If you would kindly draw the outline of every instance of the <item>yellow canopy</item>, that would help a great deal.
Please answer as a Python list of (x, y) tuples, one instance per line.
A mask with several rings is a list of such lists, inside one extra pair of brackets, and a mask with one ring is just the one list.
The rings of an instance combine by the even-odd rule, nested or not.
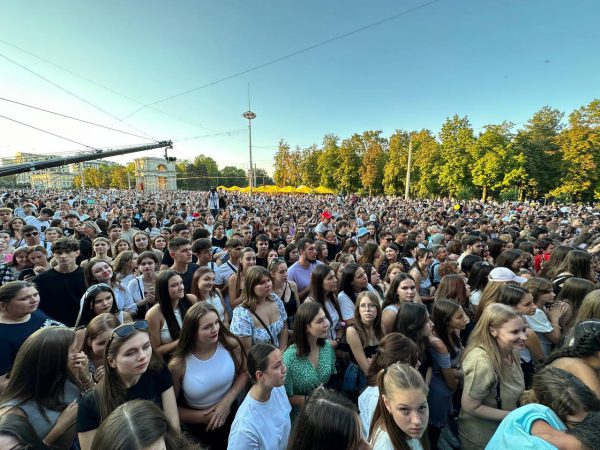
[(294, 187), (290, 186), (286, 186), (284, 187), (279, 189), (279, 192), (286, 193), (295, 193), (296, 191), (296, 189)]
[(243, 188), (238, 188), (239, 192), (247, 193), (251, 190), (250, 189), (249, 187), (245, 187)]
[(310, 187), (303, 185), (300, 186), (296, 188), (296, 190), (297, 193), (306, 194), (312, 194), (313, 192), (313, 191)]
[(239, 191), (240, 189), (239, 187), (234, 185), (234, 186), (228, 188), (224, 188), (228, 191)]
[(216, 188), (220, 190), (222, 189), (225, 190), (229, 189), (228, 188), (222, 185), (221, 185)]
[(318, 187), (314, 189), (315, 193), (320, 194), (334, 194), (334, 192), (330, 189), (326, 187), (322, 186), (318, 186)]

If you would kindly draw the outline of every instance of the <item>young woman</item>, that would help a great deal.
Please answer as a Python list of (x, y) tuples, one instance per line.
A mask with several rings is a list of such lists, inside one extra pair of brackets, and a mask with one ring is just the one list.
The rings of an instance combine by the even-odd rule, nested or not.
[(348, 399), (332, 390), (320, 388), (307, 398), (306, 404), (297, 417), (290, 436), (288, 450), (368, 450), (371, 448), (362, 437), (359, 420), (355, 405)]
[(24, 243), (24, 238), (22, 232), (22, 228), (26, 225), (23, 219), (19, 217), (15, 217), (9, 221), (8, 226), (8, 230), (10, 237), (10, 239), (8, 243), (10, 247), (16, 248), (20, 247)]
[(222, 323), (228, 328), (229, 323), (229, 314), (227, 311), (224, 299), (219, 289), (216, 288), (215, 281), (215, 273), (208, 267), (204, 266), (198, 268), (194, 274), (192, 282), (192, 293), (200, 303), (204, 302), (211, 305), (217, 312)]
[(418, 298), (420, 298), (421, 302), (430, 303), (434, 300), (435, 287), (433, 287), (429, 274), (429, 268), (433, 260), (433, 254), (430, 249), (422, 248), (417, 250), (414, 264), (412, 266), (409, 272), (418, 287)]
[(183, 319), (188, 309), (197, 302), (196, 297), (190, 294), (185, 294), (183, 281), (180, 275), (171, 270), (166, 270), (159, 273), (156, 279), (155, 292), (156, 304), (147, 312), (146, 316), (150, 329), (150, 336), (153, 349), (162, 356), (167, 356), (175, 350), (180, 336)]
[(534, 269), (536, 274), (540, 273), (541, 269), (544, 265), (548, 263), (554, 250), (554, 245), (551, 241), (547, 240), (543, 240), (538, 242), (537, 247), (540, 252), (534, 256)]
[(380, 398), (371, 423), (369, 439), (374, 450), (383, 450), (392, 448), (396, 450), (406, 450), (429, 449), (426, 432), (429, 416), (429, 409), (427, 401), (428, 389), (423, 379), (417, 370), (407, 364), (395, 363), (379, 373), (378, 378), (378, 385), (380, 393)]
[[(384, 252), (384, 258), (381, 262), (379, 269), (380, 277), (385, 278), (389, 267), (394, 264), (399, 264), (399, 256), (400, 252), (398, 246), (392, 242), (386, 248)], [(402, 271), (402, 267), (400, 264), (400, 271)]]
[(121, 252), (129, 250), (132, 250), (132, 246), (130, 242), (124, 238), (120, 238), (113, 244), (112, 253), (113, 257), (117, 257)]
[(22, 271), (30, 266), (30, 263), (28, 257), (28, 247), (24, 246), (16, 249), (13, 254), (12, 260), (8, 262), (0, 264), (0, 285), (17, 280)]
[(555, 247), (553, 252), (550, 258), (546, 264), (544, 264), (539, 273), (539, 277), (545, 278), (551, 280), (559, 274), (564, 266), (566, 259), (567, 255), (573, 248), (569, 246), (565, 245), (560, 245)]
[(29, 263), (29, 267), (24, 269), (19, 276), (19, 280), (29, 280), (42, 273), (52, 268), (50, 266), (48, 252), (44, 246), (40, 245), (27, 247), (27, 255)]
[(38, 436), (48, 445), (55, 445), (64, 449), (69, 449), (75, 436), (73, 426), (77, 412), (77, 400), (81, 390), (90, 389), (94, 384), (87, 367), (87, 357), (82, 353), (77, 352), (75, 333), (70, 329), (63, 327), (48, 327), (37, 331), (27, 338), (17, 354), (7, 387), (0, 397), (0, 414), (13, 413), (26, 417), (34, 428)]
[(269, 267), (270, 263), (275, 259), (279, 257), (279, 255), (278, 251), (274, 248), (273, 248), (271, 249), (270, 249), (267, 255), (267, 267)]
[(252, 348), (248, 354), (247, 363), (250, 379), (253, 384), (237, 412), (230, 431), (227, 450), (250, 450), (254, 449), (279, 450), (287, 447), (291, 424), (289, 416), (291, 408), (284, 386), (286, 371), (281, 351), (269, 343), (259, 343)]
[(232, 308), (237, 307), (242, 301), (242, 294), (245, 284), (245, 278), (249, 269), (252, 267), (256, 266), (256, 253), (252, 248), (246, 247), (241, 252), (237, 272), (232, 274), (228, 281), (228, 288), (230, 303)]
[(368, 371), (371, 358), (376, 354), (379, 342), (383, 337), (383, 331), (381, 325), (381, 308), (377, 298), (372, 292), (363, 292), (358, 296), (354, 313), (355, 321), (346, 330), (346, 340), (350, 350), (350, 361), (344, 375), (344, 379), (342, 388), (347, 394), (356, 399), (366, 384), (366, 376)]
[(178, 409), (181, 422), (187, 425), (190, 432), (201, 444), (214, 448), (225, 448), (234, 414), (235, 401), (238, 394), (244, 389), (247, 379), (244, 351), (239, 340), (223, 326), (215, 309), (207, 303), (198, 303), (190, 308), (185, 316), (180, 339), (169, 366), (173, 377), (176, 396), (181, 398)]
[(464, 350), (459, 335), (469, 322), (469, 318), (460, 305), (452, 301), (442, 299), (435, 302), (432, 309), (433, 335), (430, 341), (432, 361), (432, 374), (429, 390), (428, 402), (431, 408), (431, 412), (428, 433), (432, 447), (436, 449), (442, 428), (448, 424), (448, 418), (453, 410), (453, 396), (463, 379), (460, 361)]
[(533, 389), (524, 393), (521, 400), (526, 404), (516, 409), (506, 416), (491, 439), (486, 449), (491, 450), (502, 450), (508, 448), (582, 448), (579, 441), (564, 431), (577, 426), (585, 419), (589, 412), (600, 410), (600, 402), (593, 392), (576, 377), (564, 370), (552, 367), (547, 367), (534, 376)]
[(75, 326), (75, 330), (77, 331), (78, 343), (81, 344), (85, 329), (92, 319), (97, 316), (104, 313), (108, 313), (114, 316), (120, 323), (131, 322), (132, 319), (130, 314), (123, 311), (119, 311), (115, 299), (114, 292), (107, 284), (101, 283), (89, 287), (83, 295), (79, 312)]
[(304, 404), (308, 395), (316, 388), (321, 385), (326, 385), (331, 375), (336, 374), (335, 362), (336, 358), (334, 349), (327, 340), (329, 324), (322, 306), (314, 301), (302, 304), (297, 313), (294, 325), (293, 336), (294, 343), (285, 350), (283, 359), (287, 370), (285, 382), (285, 388), (292, 407), (291, 417), (293, 421), (300, 409)]
[(104, 374), (104, 355), (106, 344), (110, 338), (114, 329), (121, 324), (113, 314), (106, 313), (102, 313), (93, 318), (86, 327), (82, 341), (81, 350), (88, 358), (88, 370), (97, 384)]
[(521, 250), (513, 249), (510, 249), (503, 251), (495, 261), (495, 267), (504, 267), (509, 269), (517, 274), (523, 266), (524, 262), (523, 253)]
[(484, 309), (471, 335), (462, 361), (464, 373), (464, 385), (461, 403), (462, 407), (459, 416), (459, 436), (463, 450), (484, 449), (500, 422), (515, 408), (524, 389), (523, 373), (519, 361), (519, 351), (525, 349), (527, 324), (515, 309), (503, 304), (491, 304)]
[(579, 313), (580, 308), (586, 295), (597, 288), (595, 284), (588, 280), (576, 277), (573, 277), (566, 280), (560, 292), (556, 298), (555, 304), (566, 303), (568, 306), (563, 316), (559, 320), (559, 325), (561, 326), (563, 336), (565, 336), (571, 332), (575, 324), (575, 320)]
[(467, 312), (469, 305), (469, 297), (470, 291), (463, 275), (455, 274), (448, 274), (443, 277), (435, 294), (435, 300), (443, 299), (452, 300), (461, 306)]
[(160, 262), (154, 251), (146, 251), (138, 255), (137, 260), (138, 271), (142, 274), (129, 281), (128, 288), (137, 307), (137, 317), (144, 318), (148, 310), (154, 305), (156, 300), (155, 293), (155, 286), (157, 274), (156, 270)]
[(377, 377), (380, 372), (395, 363), (400, 363), (407, 364), (416, 369), (419, 365), (419, 350), (416, 344), (411, 340), (405, 336), (399, 333), (389, 333), (379, 341), (378, 350), (371, 361), (367, 374), (366, 382), (366, 386), (358, 398), (358, 403), (362, 427), (363, 437), (368, 438), (370, 428), (374, 412), (378, 403), (380, 394), (377, 384)]
[(385, 289), (385, 294), (389, 291), (392, 281), (399, 273), (403, 273), (403, 268), (402, 264), (398, 263), (394, 263), (389, 265), (384, 275), (383, 282)]
[(145, 230), (147, 233), (150, 239), (152, 239), (160, 235), (160, 228), (157, 217), (153, 215), (148, 218), (148, 225), (146, 229)]
[(175, 431), (165, 414), (156, 404), (147, 400), (132, 400), (117, 407), (100, 426), (92, 443), (92, 449), (97, 450), (191, 450), (197, 448), (182, 435)]
[(378, 299), (380, 305), (384, 302), (385, 296), (385, 287), (381, 280), (380, 275), (375, 266), (371, 264), (364, 264), (362, 267), (367, 275), (367, 280), (369, 285), (373, 288), (373, 292)]
[(51, 256), (52, 254), (51, 249), (54, 242), (65, 235), (62, 229), (58, 227), (51, 227), (45, 230), (44, 236), (45, 238), (43, 245), (46, 249), (48, 251), (48, 255)]
[(162, 235), (159, 235), (152, 238), (152, 248), (161, 252), (161, 255), (167, 247), (167, 242), (166, 238)]
[(380, 264), (383, 256), (379, 247), (376, 243), (372, 242), (366, 243), (361, 256), (358, 261), (357, 261), (359, 265), (370, 264), (376, 266)]
[(122, 284), (116, 280), (116, 274), (113, 270), (110, 264), (102, 260), (90, 259), (84, 268), (84, 275), (87, 287), (90, 287), (95, 284), (104, 283), (108, 285), (113, 291), (118, 310), (127, 312), (134, 316), (137, 314), (137, 306), (129, 290)]
[(284, 258), (289, 268), (292, 264), (293, 264), (298, 261), (299, 257), (298, 247), (294, 244), (288, 244), (285, 250), (285, 253)]
[(352, 263), (345, 266), (342, 273), (338, 295), (338, 301), (342, 315), (342, 319), (348, 325), (353, 323), (355, 319), (354, 314), (357, 296), (362, 292), (368, 290), (368, 279), (364, 269), (357, 264)]
[(130, 282), (136, 277), (135, 272), (137, 268), (137, 255), (133, 250), (129, 250), (120, 253), (115, 259), (112, 264), (113, 270), (116, 274), (116, 280), (123, 286), (128, 287)]
[(132, 250), (138, 255), (146, 251), (152, 251), (156, 254), (157, 258), (162, 258), (162, 252), (153, 248), (148, 235), (145, 231), (140, 231), (135, 233), (132, 237)]
[(598, 282), (591, 265), (593, 258), (591, 254), (582, 250), (571, 250), (567, 255), (563, 270), (556, 276), (552, 280), (554, 287), (554, 293), (559, 294), (564, 283), (568, 278), (575, 277), (582, 278), (592, 282), (593, 284)]
[(270, 262), (268, 269), (271, 274), (273, 284), (272, 289), (274, 294), (275, 294), (283, 301), (287, 316), (288, 329), (293, 329), (293, 319), (300, 305), (298, 292), (296, 282), (288, 280), (287, 264), (283, 258), (277, 257)]
[(483, 291), (487, 285), (489, 280), (488, 277), (494, 266), (487, 262), (476, 262), (472, 268), (467, 281), (467, 285), (470, 287), (469, 302), (470, 316), (475, 317), (475, 310), (480, 301)]
[(429, 384), (431, 378), (432, 360), (431, 355), (430, 340), (434, 326), (427, 309), (424, 305), (415, 303), (404, 303), (399, 308), (393, 330), (394, 332), (398, 332), (403, 334), (415, 342), (419, 348), (419, 355), (420, 364), (418, 369), (422, 375), (424, 380)]
[(328, 339), (331, 345), (336, 349), (345, 333), (345, 324), (341, 319), (341, 312), (337, 300), (337, 279), (333, 270), (327, 266), (321, 264), (316, 266), (311, 275), (310, 295), (306, 298), (305, 302), (315, 302), (321, 305), (325, 312), (326, 317), (329, 322)]
[(101, 423), (120, 405), (127, 401), (136, 399), (149, 400), (161, 407), (173, 429), (179, 432), (179, 420), (175, 395), (170, 373), (160, 357), (153, 352), (150, 340), (148, 323), (144, 320), (115, 327), (106, 346), (104, 364), (104, 375), (94, 389), (86, 392), (80, 400), (77, 412), (77, 429), (81, 450), (91, 450), (92, 442)]
[(315, 247), (317, 255), (316, 254), (317, 261), (318, 261), (324, 264), (329, 264), (328, 255), (328, 248), (326, 242), (318, 240), (315, 243)]
[(414, 280), (409, 274), (399, 273), (392, 281), (386, 295), (385, 301), (382, 306), (382, 324), (384, 333), (392, 332), (398, 311), (401, 305), (407, 302), (414, 302), (416, 297), (416, 286)]
[(564, 347), (551, 354), (546, 360), (546, 364), (554, 367), (562, 369), (574, 375), (593, 391), (596, 396), (600, 398), (600, 379), (598, 372), (600, 369), (600, 320), (587, 320), (576, 325), (574, 331), (574, 341), (572, 345)]

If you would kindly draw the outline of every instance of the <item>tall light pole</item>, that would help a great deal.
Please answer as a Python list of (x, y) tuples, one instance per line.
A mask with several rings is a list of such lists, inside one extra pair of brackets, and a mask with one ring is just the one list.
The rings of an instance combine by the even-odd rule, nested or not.
[(249, 156), (250, 160), (249, 173), (249, 178), (250, 196), (253, 192), (253, 186), (254, 180), (253, 176), (254, 170), (253, 171), (252, 152), (251, 127), (251, 120), (256, 118), (256, 114), (249, 110), (241, 114), (244, 118), (248, 119), (249, 137)]

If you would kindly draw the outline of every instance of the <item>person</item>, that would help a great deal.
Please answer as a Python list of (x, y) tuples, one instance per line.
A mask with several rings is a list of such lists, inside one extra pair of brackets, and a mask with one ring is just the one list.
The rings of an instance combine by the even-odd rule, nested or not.
[(61, 324), (55, 321), (38, 309), (39, 303), (39, 293), (34, 284), (27, 281), (13, 281), (0, 286), (0, 385), (7, 380), (6, 375), (10, 370), (19, 349), (25, 340), (38, 329)]
[(235, 238), (231, 238), (225, 243), (225, 248), (229, 256), (229, 260), (218, 266), (215, 272), (215, 282), (223, 295), (225, 300), (227, 310), (230, 316), (232, 315), (232, 309), (230, 301), (229, 287), (228, 282), (230, 277), (234, 274), (238, 272), (241, 251), (244, 247), (244, 243), (241, 239)]
[(555, 294), (559, 294), (564, 282), (571, 277), (576, 277), (585, 279), (595, 284), (598, 282), (591, 265), (593, 258), (591, 254), (583, 250), (571, 250), (567, 255), (561, 272), (552, 279)]
[(98, 315), (104, 313), (109, 313), (115, 316), (120, 323), (131, 322), (132, 320), (130, 313), (119, 311), (115, 299), (114, 291), (106, 284), (100, 283), (92, 286), (84, 293), (75, 327), (78, 338), (78, 342), (82, 342), (83, 332), (92, 319)]
[(271, 274), (273, 285), (273, 291), (283, 302), (287, 316), (288, 330), (293, 329), (293, 319), (300, 304), (298, 292), (296, 284), (292, 281), (288, 280), (288, 274), (287, 265), (282, 257), (277, 257), (270, 262), (268, 269)]
[(85, 281), (88, 289), (95, 284), (107, 284), (112, 290), (118, 311), (127, 311), (133, 318), (137, 313), (137, 307), (130, 292), (125, 285), (117, 281), (117, 274), (113, 270), (110, 264), (104, 261), (92, 259), (85, 265), (84, 272)]
[(311, 275), (311, 288), (310, 295), (305, 299), (305, 303), (310, 302), (315, 302), (322, 305), (327, 319), (329, 321), (328, 340), (333, 347), (337, 348), (345, 333), (345, 323), (341, 319), (341, 313), (337, 299), (337, 279), (334, 272), (329, 266), (323, 265), (318, 265)]
[(371, 448), (361, 435), (359, 420), (355, 405), (349, 400), (340, 394), (332, 390), (320, 388), (307, 398), (307, 402), (294, 423), (289, 441), (288, 450), (367, 450)]
[(429, 313), (425, 305), (411, 302), (400, 305), (392, 331), (402, 333), (416, 343), (419, 348), (419, 358), (420, 364), (418, 370), (429, 385), (431, 379), (432, 361), (430, 344), (433, 328), (433, 322), (431, 321)]
[(49, 261), (48, 252), (44, 246), (39, 245), (37, 246), (27, 247), (27, 255), (29, 266), (22, 270), (18, 277), (19, 280), (32, 280), (36, 276), (43, 272), (48, 271), (51, 267)]
[(97, 450), (145, 450), (149, 449), (174, 450), (191, 450), (196, 447), (174, 429), (162, 410), (152, 402), (147, 400), (131, 400), (119, 406), (102, 422), (92, 442), (92, 449)]
[(46, 450), (47, 448), (42, 441), (37, 435), (28, 420), (16, 414), (6, 414), (0, 417), (0, 448), (7, 449), (11, 449)]
[(479, 303), (483, 292), (489, 281), (489, 275), (494, 267), (488, 262), (483, 261), (481, 262), (476, 262), (472, 268), (468, 278), (467, 283), (470, 289), (469, 300), (469, 309), (468, 313), (471, 317), (475, 317), (475, 309)]
[(555, 247), (551, 240), (542, 240), (537, 243), (537, 247), (539, 250), (538, 254), (534, 256), (534, 269), (536, 274), (539, 274), (543, 266), (548, 263), (550, 259)]
[(170, 270), (166, 270), (159, 273), (156, 279), (155, 292), (156, 303), (148, 312), (146, 316), (150, 329), (150, 339), (154, 350), (161, 355), (168, 357), (175, 349), (179, 338), (184, 317), (187, 311), (197, 300), (195, 296), (185, 293), (182, 277), (174, 271)]
[(308, 238), (298, 239), (297, 246), (299, 253), (299, 259), (289, 268), (288, 275), (288, 279), (295, 282), (297, 286), (301, 303), (308, 296), (310, 289), (310, 280), (311, 274), (315, 267), (319, 264), (316, 259), (316, 249), (314, 241)]
[(46, 314), (59, 322), (71, 327), (75, 325), (80, 305), (80, 300), (87, 288), (83, 269), (77, 265), (76, 260), (79, 255), (79, 242), (72, 238), (60, 238), (52, 245), (53, 258), (59, 263), (54, 267), (40, 274), (33, 280), (37, 287), (40, 297), (39, 308)]
[(381, 280), (380, 275), (375, 266), (371, 264), (364, 264), (362, 267), (365, 272), (367, 276), (367, 281), (369, 285), (373, 288), (373, 292), (376, 296), (381, 306), (385, 298), (385, 287)]
[(13, 413), (26, 417), (41, 440), (47, 445), (55, 445), (64, 449), (69, 449), (75, 436), (73, 426), (78, 409), (77, 402), (81, 390), (90, 389), (94, 384), (87, 367), (87, 357), (82, 353), (77, 352), (75, 333), (66, 327), (50, 327), (38, 330), (26, 339), (16, 357), (6, 389), (0, 397), (0, 414)]
[(210, 189), (208, 197), (208, 209), (209, 209), (212, 216), (216, 219), (218, 215), (219, 211), (219, 195), (214, 186), (211, 186)]
[(379, 400), (379, 389), (377, 383), (377, 377), (380, 372), (393, 364), (398, 362), (409, 365), (417, 369), (419, 365), (419, 350), (417, 345), (411, 340), (400, 333), (391, 332), (384, 336), (379, 343), (378, 349), (369, 366), (366, 379), (366, 386), (359, 396), (358, 401), (363, 437), (368, 438), (369, 430), (375, 409)]
[(245, 278), (245, 288), (242, 294), (242, 303), (234, 309), (231, 325), (231, 331), (240, 338), (246, 352), (257, 342), (269, 342), (283, 350), (287, 347), (288, 334), (287, 329), (287, 314), (280, 298), (272, 293), (272, 281), (270, 272), (261, 266), (255, 266), (250, 268)]
[(169, 254), (173, 259), (173, 263), (169, 269), (177, 273), (182, 278), (186, 295), (191, 292), (192, 280), (194, 273), (198, 267), (198, 264), (192, 262), (192, 256), (191, 243), (187, 238), (177, 237), (169, 242), (168, 247)]
[(574, 333), (574, 341), (572, 345), (564, 347), (553, 352), (545, 361), (546, 365), (565, 370), (575, 376), (591, 389), (594, 394), (600, 398), (600, 377), (598, 373), (600, 369), (600, 320), (591, 319), (579, 323), (575, 326)]
[(433, 302), (436, 289), (432, 284), (432, 282), (429, 276), (429, 269), (433, 260), (433, 254), (430, 249), (424, 248), (417, 249), (415, 260), (409, 272), (415, 282), (415, 285), (418, 286), (417, 295), (421, 301), (427, 304)]
[(329, 324), (322, 306), (315, 302), (309, 302), (301, 305), (297, 313), (294, 325), (293, 338), (294, 343), (285, 350), (283, 359), (287, 370), (285, 382), (285, 389), (292, 406), (291, 417), (293, 422), (301, 407), (305, 404), (308, 395), (319, 386), (326, 385), (332, 375), (337, 373), (335, 365), (336, 358), (334, 349), (327, 340)]
[(181, 399), (178, 408), (180, 418), (194, 438), (202, 444), (215, 448), (225, 448), (230, 428), (234, 417), (236, 396), (243, 390), (247, 380), (244, 350), (238, 338), (223, 326), (215, 309), (209, 304), (202, 302), (191, 307), (185, 315), (181, 335), (169, 366), (173, 375), (175, 395)]
[(464, 383), (459, 416), (459, 438), (463, 449), (467, 450), (484, 448), (496, 430), (498, 425), (510, 411), (514, 410), (525, 387), (523, 375), (519, 361), (519, 351), (525, 348), (527, 324), (515, 309), (503, 304), (490, 304), (483, 312), (470, 336), (468, 344), (462, 359), (464, 375)]
[(568, 305), (566, 310), (559, 320), (559, 324), (562, 329), (562, 333), (563, 337), (570, 334), (576, 322), (575, 321), (579, 313), (583, 300), (587, 294), (595, 290), (596, 289), (596, 285), (588, 280), (576, 277), (573, 277), (566, 280), (559, 294), (555, 299), (555, 303), (564, 303)]
[(378, 404), (375, 410), (370, 428), (369, 437), (373, 450), (416, 450), (429, 449), (426, 431), (429, 417), (429, 407), (427, 401), (428, 388), (418, 371), (409, 365), (400, 363), (395, 363), (380, 372), (377, 381), (380, 394)]
[(299, 254), (298, 249), (296, 245), (292, 243), (289, 243), (285, 248), (284, 258), (289, 269), (295, 262), (297, 262), (299, 258)]
[(156, 268), (158, 268), (159, 260), (155, 252), (151, 251), (145, 251), (138, 255), (137, 260), (138, 271), (142, 273), (128, 282), (128, 290), (131, 294), (137, 308), (137, 317), (141, 318), (145, 318), (147, 311), (154, 305), (156, 300), (155, 291), (155, 286), (157, 274)]
[(257, 265), (256, 253), (251, 247), (243, 248), (240, 253), (240, 257), (237, 272), (232, 274), (229, 278), (228, 283), (229, 287), (228, 290), (230, 303), (232, 308), (237, 307), (241, 302), (243, 288), (245, 283), (244, 282), (247, 271), (252, 267)]
[(345, 266), (342, 272), (338, 295), (338, 301), (342, 315), (342, 320), (348, 325), (352, 324), (355, 320), (354, 313), (357, 295), (362, 292), (368, 289), (368, 279), (364, 269), (357, 264), (353, 263)]
[(523, 252), (517, 249), (507, 249), (502, 252), (495, 261), (495, 266), (507, 268), (517, 274), (522, 267), (524, 263)]
[(408, 274), (404, 273), (400, 273), (394, 277), (386, 294), (385, 300), (382, 306), (382, 324), (384, 332), (385, 333), (391, 332), (394, 326), (399, 309), (402, 304), (408, 302), (414, 302), (416, 297), (416, 286), (413, 278)]
[(137, 255), (133, 250), (129, 250), (120, 253), (111, 264), (116, 276), (115, 280), (125, 288), (129, 287), (129, 282), (136, 278), (135, 272), (137, 269)]
[(287, 448), (291, 425), (289, 415), (292, 410), (284, 387), (286, 371), (281, 350), (272, 345), (267, 343), (259, 343), (252, 348), (248, 354), (247, 359), (248, 373), (253, 384), (237, 412), (230, 431), (227, 450), (283, 450)]
[(432, 448), (437, 448), (441, 431), (448, 423), (448, 419), (453, 411), (453, 396), (463, 380), (463, 375), (460, 362), (464, 349), (459, 335), (469, 322), (468, 316), (460, 305), (450, 300), (440, 299), (434, 303), (432, 311), (433, 334), (430, 340), (432, 363), (432, 375), (429, 387), (428, 403), (431, 407), (431, 411), (428, 434)]
[(353, 398), (357, 398), (359, 394), (364, 388), (366, 384), (366, 378), (371, 358), (376, 354), (379, 342), (383, 337), (383, 332), (381, 324), (381, 308), (377, 297), (372, 292), (363, 292), (357, 296), (354, 314), (355, 320), (346, 330), (346, 340), (350, 351), (349, 353), (350, 361), (345, 371), (342, 388), (344, 392)]
[(454, 301), (462, 307), (464, 311), (468, 310), (469, 304), (469, 299), (470, 291), (465, 279), (461, 274), (447, 274), (442, 279), (435, 294), (435, 299), (446, 299)]
[(124, 238), (119, 238), (113, 245), (111, 250), (112, 256), (116, 258), (119, 254), (125, 251), (129, 251), (133, 249), (132, 248), (131, 242)]
[(162, 259), (163, 253), (158, 250), (153, 249), (151, 245), (150, 239), (148, 235), (145, 231), (138, 231), (133, 235), (132, 242), (132, 251), (138, 255), (146, 251), (151, 251), (155, 253), (158, 259)]
[(229, 315), (226, 309), (225, 302), (220, 291), (216, 288), (215, 281), (215, 274), (208, 266), (201, 266), (196, 271), (192, 283), (192, 294), (197, 298), (198, 302), (205, 302), (213, 307), (217, 312), (221, 321), (226, 326), (230, 325)]
[(171, 426), (178, 433), (180, 429), (177, 408), (172, 379), (169, 371), (159, 356), (153, 352), (150, 340), (148, 323), (144, 320), (116, 326), (106, 346), (104, 362), (104, 375), (96, 386), (84, 394), (79, 401), (77, 412), (77, 429), (81, 450), (90, 450), (95, 436), (101, 423), (119, 406), (127, 401), (137, 399), (149, 400), (161, 407)]
[(398, 274), (403, 272), (402, 264), (398, 263), (393, 263), (388, 266), (388, 268), (384, 274), (383, 279), (384, 288), (384, 292), (386, 295), (390, 287), (392, 281)]
[(113, 331), (120, 323), (115, 314), (105, 313), (101, 313), (92, 319), (86, 327), (81, 342), (81, 350), (88, 358), (88, 367), (90, 374), (93, 378), (94, 382), (98, 383), (104, 374), (104, 353), (106, 345)]
[[(91, 257), (97, 259), (103, 260), (110, 263), (115, 259), (111, 256), (111, 246), (110, 242), (107, 238), (103, 237), (98, 237), (93, 240), (92, 247), (92, 252)], [(83, 266), (89, 261), (87, 260), (81, 262)]]

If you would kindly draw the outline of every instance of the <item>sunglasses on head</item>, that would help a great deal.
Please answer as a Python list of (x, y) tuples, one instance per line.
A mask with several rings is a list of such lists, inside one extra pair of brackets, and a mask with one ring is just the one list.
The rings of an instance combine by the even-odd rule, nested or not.
[(136, 330), (139, 331), (149, 332), (149, 323), (145, 320), (139, 320), (134, 322), (121, 325), (115, 328), (107, 345), (107, 348), (109, 348), (111, 343), (115, 336), (118, 336), (122, 338), (125, 338), (133, 335)]

